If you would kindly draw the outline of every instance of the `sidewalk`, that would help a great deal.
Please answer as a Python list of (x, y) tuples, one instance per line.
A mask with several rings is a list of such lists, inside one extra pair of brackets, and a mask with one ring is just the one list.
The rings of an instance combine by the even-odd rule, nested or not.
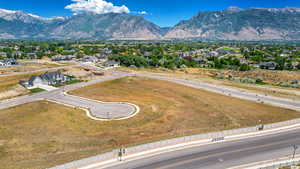
[(300, 164), (300, 155), (296, 155), (294, 159), (293, 160), (292, 156), (283, 157), (278, 159), (274, 159), (266, 161), (263, 161), (255, 163), (247, 164), (235, 167), (229, 168), (230, 169), (274, 169), (287, 166), (296, 165)]
[[(281, 125), (281, 127), (271, 124), (269, 125), (274, 127), (272, 128), (270, 127), (265, 130), (261, 131), (257, 131), (256, 127), (249, 128), (253, 131), (247, 131), (247, 128), (243, 129), (231, 130), (234, 131), (238, 131), (241, 133), (234, 133), (226, 131), (206, 134), (179, 138), (176, 138), (154, 143), (147, 144), (134, 147), (127, 148), (126, 153), (127, 153), (123, 158), (123, 163), (152, 156), (159, 154), (170, 152), (187, 148), (190, 148), (198, 146), (202, 146), (216, 143), (234, 141), (253, 137), (264, 136), (293, 130), (300, 129), (300, 124), (296, 120), (291, 124)], [(86, 169), (109, 167), (120, 164), (120, 163), (117, 159), (117, 154), (112, 152), (92, 157), (58, 166), (51, 169), (73, 168)], [(205, 137), (199, 137), (203, 135)]]

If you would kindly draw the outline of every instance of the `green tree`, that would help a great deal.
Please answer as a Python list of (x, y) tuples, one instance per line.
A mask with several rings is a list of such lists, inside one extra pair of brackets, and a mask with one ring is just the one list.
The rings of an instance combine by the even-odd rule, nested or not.
[(249, 65), (247, 64), (243, 64), (239, 67), (239, 71), (249, 71), (251, 69)]

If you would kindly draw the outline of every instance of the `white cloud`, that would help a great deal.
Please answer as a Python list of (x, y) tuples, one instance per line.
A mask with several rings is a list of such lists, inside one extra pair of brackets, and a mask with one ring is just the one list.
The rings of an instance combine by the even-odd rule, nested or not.
[(145, 11), (139, 11), (138, 14), (143, 15), (147, 15), (149, 13)]
[(77, 14), (89, 12), (90, 13), (102, 14), (107, 13), (130, 13), (130, 10), (124, 5), (120, 6), (116, 6), (113, 4), (104, 0), (72, 0), (73, 2), (73, 3), (65, 7), (65, 9), (68, 9), (72, 11), (75, 15)]

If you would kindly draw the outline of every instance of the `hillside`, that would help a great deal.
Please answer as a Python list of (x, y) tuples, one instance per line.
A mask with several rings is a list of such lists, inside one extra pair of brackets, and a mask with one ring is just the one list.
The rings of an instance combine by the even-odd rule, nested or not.
[(156, 25), (147, 21), (142, 17), (125, 14), (107, 13), (109, 14), (85, 14), (77, 15), (67, 18), (44, 18), (23, 12), (19, 11), (0, 10), (0, 38), (3, 39), (69, 39), (93, 40), (114, 39), (139, 40), (144, 40), (161, 39), (161, 29)]
[(150, 40), (173, 39), (189, 39), (212, 40), (300, 40), (300, 8), (293, 7), (279, 8), (256, 8), (242, 9), (235, 7), (231, 7), (221, 11), (204, 11), (200, 12), (189, 20), (182, 21), (173, 27), (162, 28), (144, 19), (143, 17), (120, 13), (95, 14), (91, 13), (76, 15), (69, 17), (44, 18), (35, 15), (20, 11), (15, 11), (0, 9), (0, 39), (40, 39), (44, 40), (48, 39), (67, 40)]
[(193, 38), (215, 40), (300, 40), (300, 8), (296, 8), (288, 7), (279, 9), (271, 8), (258, 8), (240, 9), (236, 7), (231, 7), (226, 10), (220, 11), (204, 11), (199, 13), (189, 20), (183, 21), (176, 25), (172, 30), (168, 32), (165, 38), (170, 39), (188, 39)]

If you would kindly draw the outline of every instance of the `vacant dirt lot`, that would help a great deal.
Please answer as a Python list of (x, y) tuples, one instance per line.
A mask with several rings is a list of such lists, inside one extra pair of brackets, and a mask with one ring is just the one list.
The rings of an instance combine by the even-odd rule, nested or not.
[[(221, 86), (232, 88), (239, 90), (258, 93), (263, 94), (291, 99), (300, 101), (300, 89), (288, 87), (284, 87), (276, 86), (281, 80), (281, 83), (290, 83), (297, 78), (300, 78), (300, 72), (276, 71), (270, 71), (266, 70), (264, 71), (260, 70), (256, 70), (247, 72), (240, 72), (232, 71), (242, 76), (239, 76), (228, 73), (229, 71), (221, 70), (209, 69), (189, 68), (184, 71), (182, 70), (177, 70), (173, 71), (168, 69), (146, 69), (130, 68), (126, 68), (122, 67), (117, 69), (117, 70), (129, 72), (133, 72), (154, 73), (158, 75), (165, 76), (170, 76), (178, 78), (188, 79), (196, 81), (208, 83)], [(265, 82), (269, 84), (265, 85), (261, 85), (246, 83), (242, 83), (238, 81), (213, 78), (214, 77), (221, 74), (225, 77), (231, 76), (237, 79), (242, 78), (248, 78), (252, 79), (261, 78)], [(276, 78), (272, 80), (271, 76)]]
[(126, 101), (137, 104), (141, 107), (141, 112), (135, 117), (128, 120), (105, 122), (94, 121), (88, 118), (83, 111), (51, 103), (44, 101), (28, 104), (5, 110), (1, 110), (0, 115), (0, 165), (0, 169), (30, 169), (45, 168), (105, 152), (118, 148), (123, 145), (128, 146), (155, 141), (168, 138), (192, 134), (208, 132), (256, 125), (259, 120), (268, 123), (292, 119), (300, 117), (300, 113), (290, 110), (278, 108), (266, 105), (232, 98), (163, 81), (143, 78), (128, 77), (94, 85), (76, 90), (70, 93), (82, 96), (103, 101)]
[(104, 77), (104, 73), (99, 71), (96, 71), (80, 67), (73, 67), (75, 68), (70, 68), (62, 70), (63, 73), (68, 75), (76, 77), (78, 80), (87, 81), (94, 80), (102, 77), (103, 75)]
[[(44, 101), (32, 103), (5, 110), (0, 110), (0, 119), (1, 123), (0, 128), (0, 168), (3, 169), (31, 169), (44, 168), (73, 159), (77, 156), (81, 157), (86, 151), (90, 154), (94, 154), (95, 144), (88, 145), (93, 142), (97, 145), (96, 140), (91, 137), (90, 142), (86, 140), (86, 132), (84, 125), (88, 125), (89, 121), (85, 116), (83, 111), (51, 103)], [(85, 123), (82, 127), (79, 121), (84, 121)]]
[(24, 61), (19, 61), (23, 64), (22, 65), (6, 67), (0, 67), (0, 74), (7, 74), (19, 72), (25, 72), (38, 70), (42, 69), (53, 68), (63, 66), (71, 65), (71, 63), (60, 63), (43, 60), (34, 60), (30, 61), (26, 60), (27, 61), (22, 60)]
[[(93, 85), (72, 91), (71, 94), (98, 100), (109, 101), (121, 101), (134, 103), (140, 106), (142, 114), (151, 114), (160, 115), (160, 120), (155, 122), (162, 123), (174, 122), (160, 129), (163, 133), (163, 129), (174, 129), (174, 125), (177, 125), (178, 119), (185, 127), (179, 127), (183, 129), (187, 127), (201, 129), (201, 132), (224, 129), (249, 126), (250, 125), (255, 125), (260, 119), (265, 123), (284, 120), (288, 118), (284, 112), (298, 116), (300, 115), (294, 111), (280, 108), (258, 103), (247, 101), (192, 88), (168, 82), (153, 79), (134, 77), (129, 77)], [(191, 123), (191, 119), (197, 121), (197, 123)]]
[(19, 81), (22, 80), (27, 80), (33, 75), (37, 75), (42, 73), (29, 73), (31, 74), (17, 75), (4, 77), (0, 77), (0, 100), (6, 99), (18, 96), (24, 95), (29, 93), (29, 91), (20, 85), (19, 86)]
[(232, 70), (208, 69), (202, 68), (191, 68), (172, 70), (162, 68), (152, 69), (127, 68), (121, 67), (123, 68), (117, 68), (118, 70), (132, 72), (132, 71), (158, 73), (178, 74), (187, 75), (185, 74), (192, 75), (196, 75), (206, 77), (215, 77), (221, 75), (228, 78), (229, 77), (239, 79), (243, 79), (247, 78), (256, 80), (258, 78), (269, 84), (273, 85), (286, 84), (294, 83), (295, 80), (298, 80), (300, 85), (300, 71), (282, 71), (268, 70), (264, 70), (258, 69), (244, 72)]

